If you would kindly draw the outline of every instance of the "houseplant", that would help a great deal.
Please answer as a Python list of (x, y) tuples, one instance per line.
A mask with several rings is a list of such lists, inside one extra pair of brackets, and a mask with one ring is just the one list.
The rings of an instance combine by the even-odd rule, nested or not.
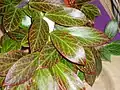
[[(105, 33), (101, 32), (93, 27), (93, 21), (96, 16), (100, 15), (100, 12), (97, 7), (87, 2), (92, 0), (76, 0), (78, 1), (72, 0), (71, 2), (67, 0), (61, 1), (63, 0), (32, 0), (28, 1), (24, 0), (0, 0), (0, 27), (3, 34), (1, 38), (0, 61), (0, 85), (2, 90), (85, 90), (85, 87), (83, 81), (85, 81), (92, 86), (95, 80), (99, 75), (101, 71), (102, 67), (101, 58), (105, 60), (110, 60), (110, 54), (116, 55), (120, 55), (120, 41), (111, 42), (112, 38), (118, 33), (117, 28), (118, 24), (115, 20), (111, 21), (106, 28)], [(51, 28), (51, 22), (53, 26)]]

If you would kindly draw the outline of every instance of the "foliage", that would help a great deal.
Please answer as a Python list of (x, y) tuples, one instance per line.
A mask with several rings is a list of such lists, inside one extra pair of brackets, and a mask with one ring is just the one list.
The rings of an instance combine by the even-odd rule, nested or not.
[[(81, 81), (85, 80), (91, 87), (94, 83), (97, 76), (98, 77), (102, 69), (102, 58), (107, 59), (105, 60), (110, 60), (110, 54), (116, 55), (120, 55), (120, 41), (117, 41), (110, 43), (111, 38), (112, 38), (117, 34), (116, 23), (112, 22), (107, 27), (104, 33), (97, 30), (87, 24), (93, 24), (89, 21), (93, 21), (96, 16), (101, 15), (99, 10), (96, 6), (86, 3), (92, 0), (71, 0), (71, 2), (68, 0), (31, 0), (29, 1), (25, 0), (0, 0), (0, 29), (3, 33), (3, 35), (0, 39), (0, 46), (1, 44), (0, 53), (0, 86), (2, 90), (84, 90), (85, 88), (84, 83)], [(54, 23), (52, 29), (48, 20)]]

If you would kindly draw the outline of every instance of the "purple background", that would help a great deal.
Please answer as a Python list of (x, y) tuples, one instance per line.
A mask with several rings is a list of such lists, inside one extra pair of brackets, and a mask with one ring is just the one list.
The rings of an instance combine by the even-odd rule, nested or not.
[[(95, 23), (95, 28), (96, 28), (104, 32), (104, 29), (110, 20), (110, 17), (109, 16), (102, 5), (99, 0), (96, 0), (91, 3), (94, 4), (100, 9), (101, 13), (101, 15), (97, 17), (96, 16)], [(120, 33), (116, 35), (114, 39), (115, 40), (120, 40)]]

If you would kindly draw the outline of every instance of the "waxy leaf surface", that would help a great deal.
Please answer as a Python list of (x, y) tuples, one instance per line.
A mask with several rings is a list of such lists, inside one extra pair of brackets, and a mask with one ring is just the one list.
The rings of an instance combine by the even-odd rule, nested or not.
[(65, 7), (61, 9), (57, 9), (49, 12), (47, 14), (46, 12), (46, 17), (60, 25), (67, 26), (81, 26), (86, 24), (86, 18), (84, 14), (80, 11), (76, 9), (72, 8)]
[(6, 78), (4, 82), (4, 85), (7, 86), (13, 86), (21, 84), (25, 82), (31, 78), (31, 77), (34, 73), (38, 66), (39, 53), (33, 53), (28, 55), (27, 55), (19, 59), (9, 70), (6, 76)]
[(25, 55), (22, 51), (11, 51), (7, 53), (0, 54), (0, 76), (6, 76), (6, 75), (8, 71), (12, 66), (15, 62), (16, 62), (22, 57)]
[(31, 52), (38, 51), (40, 51), (44, 46), (48, 40), (49, 28), (47, 22), (43, 20), (44, 19), (40, 17), (40, 18), (34, 21), (30, 29), (29, 36), (30, 46)]
[(61, 53), (63, 57), (74, 63), (81, 64), (81, 65), (85, 65), (86, 61), (86, 58), (84, 48), (82, 46), (78, 45), (78, 41), (75, 37), (68, 33), (64, 31), (60, 30), (56, 30), (52, 32), (51, 35), (51, 39), (53, 43), (57, 50)]

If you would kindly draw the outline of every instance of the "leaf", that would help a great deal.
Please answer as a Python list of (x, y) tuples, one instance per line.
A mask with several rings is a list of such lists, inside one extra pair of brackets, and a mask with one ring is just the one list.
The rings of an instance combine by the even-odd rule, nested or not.
[(108, 50), (112, 55), (120, 55), (120, 44), (115, 43), (111, 43), (111, 44), (106, 45), (104, 48)]
[(96, 75), (93, 75), (85, 74), (85, 80), (90, 86), (94, 86), (93, 85), (96, 79)]
[(21, 10), (12, 6), (10, 6), (6, 9), (8, 10), (6, 11), (4, 16), (3, 19), (3, 23), (4, 27), (7, 32), (9, 31), (13, 31), (17, 29), (21, 22), (24, 14)]
[(102, 70), (102, 60), (101, 59), (99, 50), (95, 48), (92, 48), (92, 52), (94, 56), (96, 65), (96, 75), (99, 76)]
[(28, 35), (24, 35), (26, 36), (22, 39), (21, 44), (21, 46), (25, 47), (29, 47), (28, 40)]
[(56, 48), (60, 53), (60, 55), (61, 53), (63, 57), (74, 63), (78, 64), (85, 65), (86, 61), (84, 48), (82, 46), (78, 45), (78, 40), (73, 36), (68, 33), (65, 32), (61, 30), (56, 30), (52, 32), (51, 35), (51, 39), (53, 43)]
[(77, 65), (77, 67), (78, 69), (86, 74), (93, 75), (95, 74), (96, 76), (96, 64), (95, 60), (94, 55), (92, 52), (92, 48), (88, 47), (90, 48), (87, 47), (84, 47), (84, 48), (86, 55), (86, 65), (84, 66)]
[(78, 70), (77, 74), (79, 78), (83, 81), (85, 78), (84, 73)]
[(36, 52), (36, 53), (29, 54), (21, 58), (11, 67), (6, 76), (5, 83), (4, 81), (4, 86), (13, 86), (21, 84), (25, 82), (30, 79), (33, 74), (34, 76), (34, 73), (38, 66), (39, 53)]
[(100, 11), (95, 5), (91, 4), (84, 4), (81, 8), (81, 10), (86, 16), (88, 18), (91, 20), (94, 20), (96, 16), (99, 16), (100, 15)]
[(40, 53), (39, 64), (40, 62), (41, 68), (49, 68), (58, 63), (61, 59), (62, 58), (58, 52), (52, 44), (53, 43), (47, 43), (43, 48)]
[(80, 11), (76, 9), (72, 8), (70, 8), (66, 7), (65, 9), (65, 7), (61, 9), (58, 9), (51, 11), (47, 13), (46, 14), (45, 16), (58, 24), (65, 26), (81, 26), (86, 24), (86, 18), (84, 14)]
[(41, 69), (37, 70), (35, 77), (35, 82), (37, 83), (38, 89), (35, 90), (58, 90), (58, 86), (57, 83), (52, 76), (49, 70), (50, 69)]
[(64, 58), (63, 58), (59, 61), (68, 67), (72, 70), (74, 70), (75, 69), (74, 64), (70, 62)]
[(65, 65), (61, 63), (56, 64), (54, 67), (53, 66), (51, 72), (53, 77), (55, 80), (59, 88), (59, 90), (84, 90), (85, 88), (84, 89), (84, 84), (83, 83), (75, 73), (70, 70), (72, 69), (70, 69)]
[(99, 46), (104, 44), (110, 41), (109, 40), (108, 38), (104, 33), (100, 32), (97, 30), (93, 28), (89, 27), (69, 27), (71, 28), (67, 28), (67, 30), (69, 33), (70, 34), (75, 37), (78, 38), (80, 45), (85, 46)]
[(58, 4), (56, 4), (52, 2), (50, 2), (50, 0), (49, 1), (43, 0), (39, 0), (39, 3), (38, 1), (34, 2), (29, 2), (29, 4), (30, 8), (34, 10), (41, 11), (48, 12), (55, 9), (61, 8), (63, 7)]
[(100, 49), (101, 58), (105, 60), (106, 61), (110, 61), (111, 63), (111, 55), (110, 51), (103, 47), (103, 48)]
[(6, 75), (8, 71), (12, 66), (14, 63), (18, 61), (18, 59), (19, 59), (25, 55), (25, 53), (21, 51), (10, 51), (12, 52), (5, 53), (0, 55), (0, 76), (6, 76)]
[(26, 35), (28, 32), (27, 30), (24, 30), (20, 28), (18, 29), (17, 29), (14, 31), (9, 32), (7, 33), (9, 37), (16, 41), (22, 41), (22, 40)]
[(110, 38), (111, 38), (115, 37), (118, 32), (118, 22), (115, 20), (111, 20), (108, 24), (105, 29), (105, 34)]
[(100, 52), (96, 49), (93, 47), (84, 47), (86, 55), (86, 65), (84, 66), (78, 66), (77, 64), (77, 67), (78, 69), (86, 74), (91, 75), (95, 75), (99, 76), (100, 72), (101, 74), (102, 66), (102, 62), (100, 56)]
[(6, 35), (4, 35), (2, 39), (2, 44), (1, 53), (3, 53), (14, 50), (19, 50), (20, 48), (20, 43), (16, 41), (13, 40)]
[(103, 33), (93, 28), (89, 27), (71, 27), (67, 28), (63, 27), (65, 28), (61, 27), (63, 28), (59, 29), (60, 30), (70, 34), (77, 39), (79, 40), (77, 42), (82, 46), (99, 46), (104, 44), (108, 42), (109, 42), (109, 40), (107, 36)]
[(39, 19), (35, 20), (32, 25), (30, 29), (29, 36), (30, 46), (31, 52), (40, 51), (44, 46), (48, 40), (49, 32), (49, 28), (47, 22), (44, 21), (42, 17), (39, 17)]
[(5, 78), (6, 77), (0, 77), (0, 90), (1, 90), (2, 84)]

